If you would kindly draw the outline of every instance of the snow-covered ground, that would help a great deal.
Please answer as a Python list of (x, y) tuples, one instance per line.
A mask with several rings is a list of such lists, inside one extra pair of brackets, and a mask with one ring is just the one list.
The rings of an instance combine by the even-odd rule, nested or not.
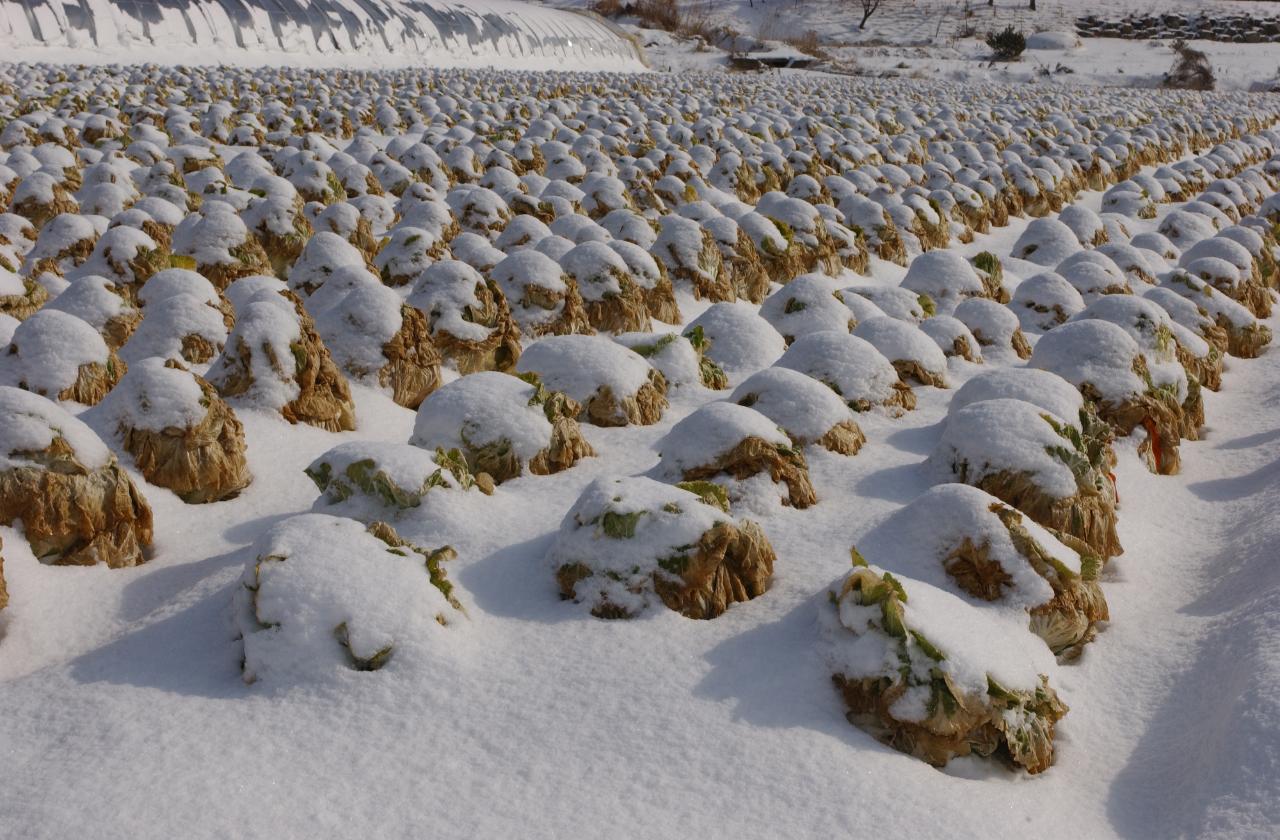
[(631, 40), (600, 18), (509, 0), (357, 0), (310, 0), (302, 5), (271, 0), (226, 3), (210, 0), (177, 3), (90, 0), (74, 5), (42, 0), (1, 0), (0, 5), (0, 48), (6, 61), (36, 60), (97, 63), (150, 61), (175, 64), (192, 62), (251, 65), (396, 67), (429, 65), (434, 67), (489, 66), (516, 68), (618, 70), (644, 68), (643, 59)]
[[(1223, 393), (1207, 395), (1205, 441), (1184, 443), (1183, 474), (1155, 477), (1123, 446), (1117, 473), (1124, 505), (1120, 533), (1127, 550), (1105, 579), (1112, 623), (1078, 665), (1059, 670), (1056, 683), (1073, 710), (1060, 730), (1058, 765), (1035, 781), (971, 761), (942, 772), (888, 749), (846, 723), (819, 652), (817, 613), (827, 587), (847, 568), (847, 550), (872, 524), (930, 486), (921, 462), (934, 446), (950, 392), (923, 388), (921, 407), (901, 418), (859, 417), (869, 441), (856, 458), (809, 451), (820, 503), (808, 511), (779, 510), (763, 522), (779, 558), (770, 592), (707, 623), (660, 611), (630, 622), (599, 622), (559, 600), (543, 556), (566, 509), (591, 478), (645, 471), (657, 461), (652, 443), (694, 404), (677, 401), (658, 427), (585, 431), (601, 456), (556, 477), (524, 476), (429, 523), (397, 522), (403, 536), (456, 547), (451, 573), (462, 591), (469, 620), (437, 648), (429, 669), (350, 675), (323, 685), (244, 686), (229, 608), (253, 540), (282, 517), (312, 509), (317, 493), (302, 468), (343, 439), (407, 440), (414, 417), (382, 396), (357, 387), (359, 432), (335, 435), (241, 410), (257, 481), (240, 498), (211, 507), (190, 507), (150, 486), (158, 533), (153, 560), (131, 572), (41, 566), (13, 528), (1, 528), (11, 600), (0, 645), (0, 749), (11, 772), (0, 793), (8, 831), (23, 837), (313, 836), (394, 835), (565, 837), (616, 831), (638, 838), (689, 832), (715, 837), (826, 836), (864, 832), (873, 812), (877, 831), (971, 837), (1033, 832), (1044, 837), (1267, 836), (1276, 824), (1280, 711), (1275, 707), (1280, 612), (1273, 566), (1280, 528), (1272, 512), (1280, 486), (1280, 370), (1268, 357), (1231, 361)], [(1016, 226), (976, 244), (992, 249), (1012, 241)], [(975, 369), (953, 361), (956, 384)]]
[[(979, 0), (886, 0), (860, 29), (861, 5), (843, 0), (739, 0), (711, 3), (700, 0), (683, 0), (680, 5), (692, 19), (705, 20), (738, 33), (741, 46), (760, 41), (771, 49), (803, 54), (781, 42), (811, 42), (836, 61), (842, 72), (973, 81), (1100, 86), (1156, 87), (1175, 61), (1170, 41), (1087, 38), (1069, 49), (1030, 48), (1020, 62), (991, 64), (985, 34), (1011, 26), (1026, 33), (1075, 34), (1075, 19), (1091, 13), (1105, 19), (1120, 19), (1126, 15), (1169, 12), (1247, 14), (1273, 19), (1278, 12), (1274, 3), (1245, 0), (1163, 0), (1108, 0), (1102, 3), (1083, 0), (1045, 0), (1032, 12), (1026, 0), (997, 0), (989, 5)], [(1206, 53), (1216, 72), (1220, 87), (1241, 89), (1274, 84), (1280, 76), (1280, 47), (1272, 43), (1231, 43), (1193, 39), (1191, 46)], [(694, 44), (659, 31), (639, 29), (653, 68), (661, 70), (724, 67), (727, 60), (722, 50), (699, 50)], [(554, 4), (579, 8), (592, 5), (578, 0)], [(622, 24), (635, 26), (636, 18), (621, 17)]]
[[(0, 64), (0, 512), (33, 508), (5, 482), (42, 461), (58, 429), (80, 465), (58, 475), (98, 474), (116, 460), (155, 517), (144, 564), (53, 566), (29, 545), (38, 529), (20, 513), (0, 529), (0, 837), (1273, 837), (1280, 825), (1280, 373), (1266, 344), (1280, 275), (1280, 107), (1269, 97), (999, 84), (999, 71), (938, 78), (938, 52), (918, 79), (780, 76), (86, 69)], [(1095, 497), (1115, 501), (1121, 553), (1100, 573), (1110, 617), (1073, 636), (1060, 661), (1027, 625), (1032, 600), (985, 602), (933, 568), (932, 584), (903, 569), (891, 535), (875, 528), (941, 483), (962, 481), (953, 454), (1042, 465), (1074, 491), (1090, 475)], [(956, 684), (1043, 676), (1070, 711), (1057, 723), (1050, 766), (1037, 776), (999, 758), (956, 757), (939, 770), (847, 721), (833, 663), (866, 665), (865, 603), (831, 608), (850, 572), (851, 546), (904, 581), (911, 639)], [(239, 418), (251, 482), (237, 496), (189, 504), (161, 484), (139, 447)], [(1025, 414), (1030, 447), (954, 432), (956, 391), (991, 373), (1036, 370), (1055, 384), (1016, 403), (985, 403), (990, 430)], [(670, 590), (705, 535), (737, 528), (733, 604), (674, 606)], [(1055, 572), (1020, 567), (1018, 598), (1097, 565), (1082, 536), (1029, 527)], [(1094, 401), (1106, 420), (1130, 433), (1115, 442), (1116, 461), (1055, 460), (1072, 433), (1039, 425), (1046, 418), (1087, 437), (1075, 406)], [(772, 471), (704, 472), (724, 489), (673, 486), (734, 449), (757, 442)], [(1193, 370), (1205, 375), (1204, 425), (1193, 421)], [(814, 440), (844, 421), (846, 451)], [(1115, 408), (1136, 381), (1141, 419)], [(364, 525), (385, 519), (408, 546)], [(1114, 339), (1106, 346), (1061, 340), (1076, 334)], [(1206, 375), (1226, 357), (1220, 391)]]

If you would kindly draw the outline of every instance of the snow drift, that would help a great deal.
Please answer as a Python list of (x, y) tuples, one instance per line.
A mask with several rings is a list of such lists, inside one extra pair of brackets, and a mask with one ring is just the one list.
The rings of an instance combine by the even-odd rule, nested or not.
[(279, 60), (281, 53), (297, 56), (360, 56), (380, 64), (411, 63), (447, 67), (472, 66), (614, 70), (644, 70), (642, 50), (619, 29), (598, 18), (506, 0), (470, 0), (464, 3), (445, 0), (77, 0), (74, 4), (44, 0), (0, 0), (0, 52), (25, 50), (30, 58), (40, 58), (41, 48), (70, 48), (79, 62), (97, 55), (105, 60), (185, 62), (196, 48), (202, 61)]

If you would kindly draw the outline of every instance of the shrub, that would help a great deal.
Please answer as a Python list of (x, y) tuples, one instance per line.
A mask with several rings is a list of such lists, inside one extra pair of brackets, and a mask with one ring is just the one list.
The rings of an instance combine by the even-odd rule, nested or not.
[(647, 27), (669, 31), (675, 31), (679, 29), (682, 21), (680, 9), (676, 0), (641, 0), (636, 5), (635, 13), (642, 23)]
[(1164, 77), (1163, 86), (1167, 88), (1194, 90), (1213, 90), (1216, 83), (1215, 74), (1206, 54), (1189, 46), (1185, 40), (1179, 39), (1172, 44), (1176, 57), (1172, 68)]
[(1022, 32), (1014, 29), (1010, 24), (1001, 33), (989, 32), (986, 38), (987, 45), (992, 49), (994, 59), (1000, 61), (1017, 61), (1026, 48), (1026, 39)]
[(591, 11), (608, 18), (617, 17), (621, 16), (627, 10), (621, 0), (595, 0), (590, 6)]
[(823, 47), (822, 39), (815, 30), (810, 29), (800, 34), (789, 36), (785, 42), (799, 51), (808, 55), (820, 58), (826, 57), (826, 53)]

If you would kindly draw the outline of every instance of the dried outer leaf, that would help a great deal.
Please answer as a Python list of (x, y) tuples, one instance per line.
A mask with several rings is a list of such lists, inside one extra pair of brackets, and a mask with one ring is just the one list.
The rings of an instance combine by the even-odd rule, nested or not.
[(903, 383), (914, 381), (922, 385), (945, 389), (950, 387), (943, 373), (928, 370), (919, 361), (907, 359), (898, 359), (891, 362)]
[(58, 565), (91, 565), (101, 562), (114, 569), (145, 563), (144, 549), (151, 544), (153, 531), (152, 512), (145, 499), (115, 460), (91, 471), (78, 462), (68, 442), (59, 436), (42, 452), (20, 453), (24, 459), (35, 463), (0, 471), (0, 523), (8, 525), (20, 520), (33, 553)]
[(224, 291), (233, 282), (244, 277), (263, 274), (270, 276), (273, 272), (269, 258), (257, 240), (250, 236), (246, 241), (228, 250), (233, 262), (208, 264), (197, 263), (195, 269), (209, 280), (219, 292)]
[(725, 269), (738, 298), (757, 304), (761, 303), (768, 294), (771, 277), (766, 265), (746, 230), (739, 226), (737, 242), (727, 253), (722, 251)]
[(669, 247), (666, 255), (658, 255), (673, 279), (690, 286), (696, 299), (715, 302), (732, 301), (736, 299), (736, 291), (728, 272), (725, 268), (722, 255), (710, 232), (703, 228), (701, 232), (702, 244), (694, 265), (689, 265), (681, 261), (675, 249)]
[[(89, 362), (79, 366), (76, 381), (55, 396), (59, 400), (78, 402), (90, 406), (98, 404), (115, 386), (128, 368), (113, 349), (108, 348), (108, 357), (105, 363)], [(19, 387), (28, 388), (26, 381), (19, 381)], [(44, 392), (29, 388), (47, 396)]]
[[(988, 676), (988, 690), (984, 696), (974, 696), (959, 689), (944, 669), (932, 666), (925, 677), (909, 663), (943, 662), (946, 653), (903, 622), (906, 594), (891, 573), (879, 574), (856, 563), (860, 556), (855, 556), (855, 565), (837, 597), (837, 603), (851, 597), (856, 604), (880, 607), (880, 630), (896, 641), (903, 667), (894, 674), (856, 679), (837, 673), (832, 679), (845, 700), (849, 720), (889, 745), (940, 767), (954, 757), (975, 754), (986, 756), (998, 753), (1030, 773), (1042, 772), (1053, 763), (1054, 726), (1068, 710), (1042, 675), (1041, 685), (1031, 691), (1010, 691)], [(910, 689), (924, 686), (929, 689), (928, 714), (923, 720), (900, 720), (892, 713), (895, 702)]]
[(21, 295), (0, 295), (0, 314), (8, 315), (20, 321), (29, 317), (41, 308), (49, 299), (48, 290), (29, 276), (22, 279), (24, 290)]
[(753, 436), (743, 439), (734, 447), (711, 463), (685, 470), (681, 478), (685, 481), (695, 481), (713, 478), (718, 475), (728, 475), (736, 479), (744, 479), (760, 473), (767, 473), (774, 482), (784, 484), (788, 490), (784, 503), (799, 509), (807, 508), (818, 501), (812, 486), (803, 452), (799, 449), (779, 446)]
[(1186, 421), (1183, 408), (1172, 389), (1153, 385), (1144, 358), (1138, 355), (1133, 362), (1133, 370), (1148, 386), (1147, 392), (1132, 399), (1117, 403), (1103, 399), (1092, 383), (1085, 383), (1080, 389), (1086, 400), (1096, 406), (1098, 416), (1113, 426), (1119, 434), (1127, 435), (1140, 425), (1148, 431), (1148, 439), (1140, 449), (1153, 472), (1164, 475), (1176, 474), (1180, 468), (1179, 444)]
[(599, 300), (585, 300), (583, 306), (589, 323), (596, 330), (616, 333), (625, 332), (648, 332), (652, 330), (649, 310), (642, 290), (630, 276), (613, 270), (611, 274), (621, 290), (619, 294), (607, 294)]
[(831, 427), (816, 443), (829, 451), (845, 455), (856, 455), (866, 441), (866, 437), (858, 424), (852, 420), (845, 420)]
[[(769, 585), (776, 556), (762, 529), (755, 522), (745, 521), (737, 524), (723, 520), (707, 530), (695, 544), (683, 547), (670, 556), (657, 558), (658, 568), (641, 585), (649, 585), (668, 608), (694, 619), (711, 619), (720, 615), (733, 603), (747, 601), (764, 593)], [(596, 573), (584, 563), (571, 563), (557, 568), (556, 577), (563, 598), (575, 599), (577, 585)], [(606, 599), (592, 605), (592, 615), (606, 619), (631, 618), (632, 614), (625, 608)], [(643, 511), (621, 517), (612, 526), (606, 525), (606, 534), (614, 538), (626, 538), (633, 534), (636, 521)]]
[[(231, 499), (252, 482), (252, 476), (245, 457), (246, 446), (243, 427), (231, 408), (203, 378), (195, 376), (208, 411), (199, 423), (189, 428), (172, 427), (157, 431), (124, 426), (120, 430), (125, 448), (134, 458), (136, 466), (149, 483), (170, 489), (189, 505)], [(165, 366), (178, 368), (179, 364), (171, 360)]]
[(1090, 548), (1093, 553), (1105, 560), (1124, 552), (1117, 535), (1117, 518), (1114, 490), (1089, 492), (1082, 489), (1073, 496), (1056, 498), (1044, 492), (1030, 475), (1006, 470), (985, 476), (976, 486), (1029, 516), (1032, 520), (1045, 527), (1078, 538)]
[(665, 377), (654, 368), (648, 372), (648, 381), (635, 392), (619, 401), (608, 384), (603, 385), (584, 403), (576, 419), (598, 426), (609, 427), (629, 425), (651, 425), (658, 422), (669, 404), (666, 398), (667, 384)]
[(492, 281), (476, 284), (475, 295), (479, 303), (478, 307), (468, 306), (462, 311), (462, 319), (489, 329), (488, 335), (483, 340), (463, 339), (444, 330), (436, 330), (432, 336), (434, 344), (446, 358), (451, 360), (463, 375), (483, 370), (509, 371), (514, 368), (521, 354), (520, 331), (512, 317), (506, 299)]
[(425, 315), (411, 306), (401, 305), (402, 324), (400, 330), (383, 346), (382, 353), (387, 362), (377, 373), (380, 386), (391, 388), (393, 401), (399, 405), (416, 410), (423, 400), (440, 385), (440, 371), (441, 355), (433, 343)]

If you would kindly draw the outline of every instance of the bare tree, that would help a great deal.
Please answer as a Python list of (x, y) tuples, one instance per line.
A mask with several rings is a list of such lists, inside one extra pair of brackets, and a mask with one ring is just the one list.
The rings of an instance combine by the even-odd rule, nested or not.
[(864, 29), (868, 20), (881, 6), (883, 0), (859, 0), (863, 12), (861, 21), (859, 25), (859, 29)]

